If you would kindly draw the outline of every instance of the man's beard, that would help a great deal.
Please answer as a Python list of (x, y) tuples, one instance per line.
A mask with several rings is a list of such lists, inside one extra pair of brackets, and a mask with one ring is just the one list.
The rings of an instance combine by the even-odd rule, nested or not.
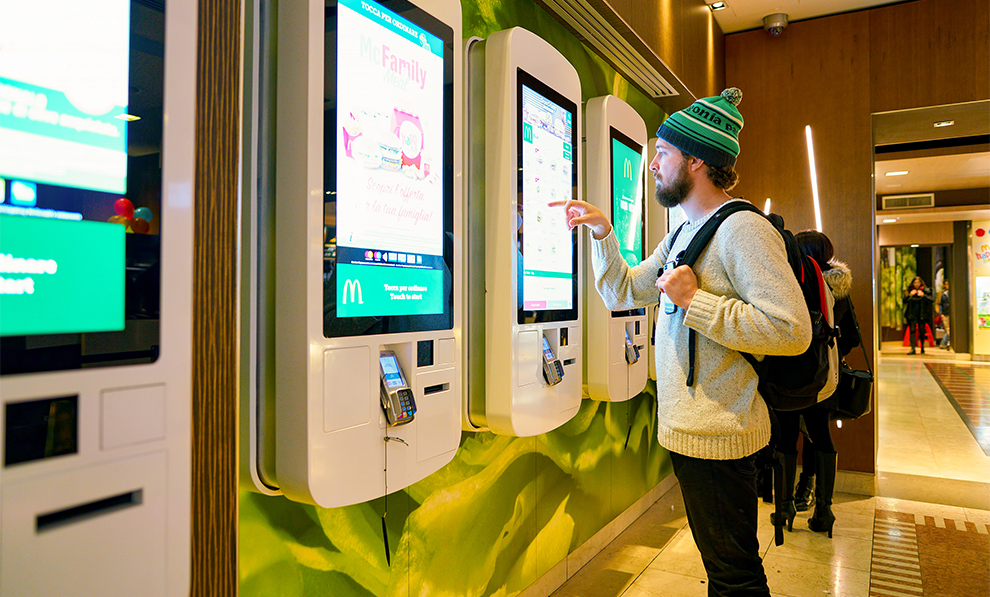
[(693, 190), (693, 184), (691, 180), (687, 175), (687, 164), (683, 163), (675, 178), (668, 183), (662, 184), (658, 181), (656, 188), (656, 199), (664, 208), (672, 208), (677, 206), (684, 201), (687, 196)]

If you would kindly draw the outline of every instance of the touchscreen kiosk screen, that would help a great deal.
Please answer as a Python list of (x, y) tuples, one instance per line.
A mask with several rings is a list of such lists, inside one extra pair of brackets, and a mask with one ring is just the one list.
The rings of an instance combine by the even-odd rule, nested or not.
[(130, 37), (130, 0), (101, 0), (97, 2), (78, 2), (74, 0), (48, 0), (44, 2), (4, 2), (0, 12), (0, 116), (0, 176), (46, 184), (117, 193), (125, 193), (127, 169), (128, 68)]
[(643, 148), (621, 133), (611, 127), (611, 172), (612, 220), (622, 256), (631, 267), (639, 264), (643, 258), (644, 221), (643, 216)]
[(164, 64), (164, 3), (152, 7), (134, 0), (101, 0), (94, 2), (47, 0), (43, 2), (0, 2), (0, 337), (0, 373), (9, 374), (152, 362), (158, 357), (159, 338), (162, 127)]
[[(388, 7), (401, 4), (366, 0), (338, 0), (334, 14), (327, 14), (328, 28), (336, 31), (336, 44), (328, 34), (328, 52), (335, 52), (336, 87), (335, 108), (326, 110), (326, 167), (334, 172), (327, 178), (325, 275), (334, 282), (325, 286), (325, 303), (335, 319), (449, 315), (450, 264), (445, 254), (452, 186), (449, 173), (451, 140), (449, 79), (452, 45), (438, 34), (452, 35), (450, 28), (403, 2), (401, 15)], [(343, 325), (327, 325), (326, 336), (375, 333), (372, 329)], [(406, 326), (411, 329), (451, 327), (440, 323), (423, 320)], [(328, 78), (334, 70), (328, 66)]]
[(564, 209), (548, 206), (549, 201), (575, 199), (576, 172), (574, 104), (520, 70), (520, 92), (521, 134), (519, 139), (521, 164), (518, 246), (520, 253), (517, 257), (521, 262), (520, 324), (528, 320), (524, 312), (576, 311), (576, 231), (567, 230)]

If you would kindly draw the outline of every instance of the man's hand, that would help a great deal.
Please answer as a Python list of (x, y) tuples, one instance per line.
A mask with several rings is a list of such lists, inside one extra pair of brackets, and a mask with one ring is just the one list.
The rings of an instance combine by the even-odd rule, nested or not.
[(696, 275), (689, 266), (683, 265), (673, 269), (665, 271), (661, 277), (657, 280), (656, 285), (661, 292), (665, 292), (673, 303), (685, 310), (689, 308), (698, 288)]
[(568, 228), (572, 229), (576, 226), (583, 224), (590, 228), (595, 240), (602, 240), (611, 232), (612, 226), (602, 211), (587, 202), (575, 200), (549, 202), (550, 207), (564, 206)]

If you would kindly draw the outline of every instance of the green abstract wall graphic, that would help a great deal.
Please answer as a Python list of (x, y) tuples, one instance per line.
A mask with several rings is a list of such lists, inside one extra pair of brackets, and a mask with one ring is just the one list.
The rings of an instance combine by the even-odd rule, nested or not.
[(917, 269), (917, 260), (916, 249), (911, 247), (883, 247), (881, 251), (880, 304), (880, 325), (886, 328), (901, 329), (905, 328), (903, 295), (904, 291), (916, 275)]
[[(672, 472), (668, 453), (656, 444), (656, 386), (651, 381), (644, 392), (628, 402), (604, 403), (585, 400), (576, 417), (555, 431), (537, 437), (519, 438), (464, 432), (458, 452), (448, 465), (427, 478), (388, 497), (386, 521), (391, 549), (391, 566), (386, 563), (381, 522), (386, 506), (385, 498), (344, 508), (326, 509), (247, 492), (240, 494), (239, 557), (240, 594), (244, 596), (331, 597), (511, 597), (529, 586)], [(585, 46), (532, 0), (484, 0), (462, 3), (464, 36), (488, 37), (492, 32), (521, 25), (546, 39), (572, 63), (580, 75), (583, 99), (611, 93), (631, 104), (654, 131), (665, 115), (658, 106)]]
[(451, 463), (430, 477), (388, 497), (386, 520), (392, 549), (391, 568), (386, 562), (381, 530), (385, 499), (343, 508), (326, 509), (247, 492), (241, 494), (240, 527), (240, 595), (400, 597), (419, 595), (462, 597), (507, 596), (518, 594), (672, 472), (668, 454), (656, 444), (654, 385), (650, 384), (643, 394), (625, 403), (584, 402), (577, 416), (559, 429), (539, 437), (519, 438), (464, 432), (460, 448)]

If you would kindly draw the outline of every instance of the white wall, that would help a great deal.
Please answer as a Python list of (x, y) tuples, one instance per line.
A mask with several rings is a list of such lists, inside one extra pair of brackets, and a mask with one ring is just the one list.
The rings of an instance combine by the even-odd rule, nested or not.
[(990, 324), (983, 324), (989, 326), (982, 329), (980, 323), (981, 319), (985, 322), (990, 318), (987, 314), (990, 310), (990, 260), (990, 220), (972, 221), (970, 249), (971, 248), (970, 260), (973, 266), (974, 281), (971, 299), (976, 307), (974, 311), (972, 354), (977, 355), (990, 355)]

